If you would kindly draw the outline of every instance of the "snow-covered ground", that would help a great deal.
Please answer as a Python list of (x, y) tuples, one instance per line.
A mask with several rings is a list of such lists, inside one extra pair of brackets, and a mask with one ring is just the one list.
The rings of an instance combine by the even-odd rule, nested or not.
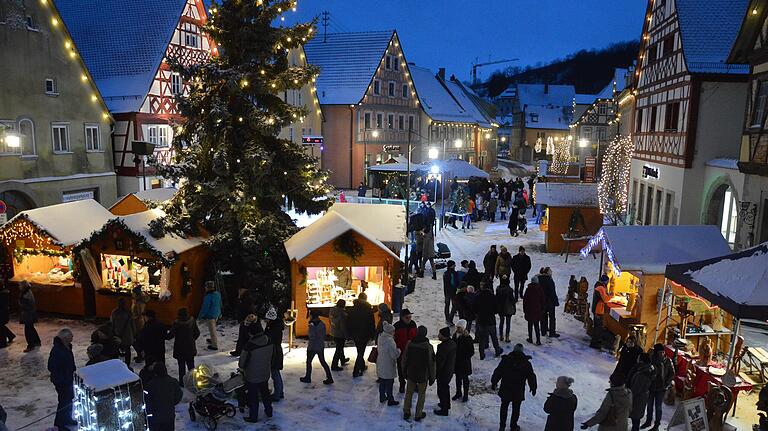
[[(335, 385), (325, 387), (321, 382), (322, 370), (316, 361), (311, 385), (300, 383), (299, 379), (304, 373), (305, 343), (298, 339), (298, 347), (286, 353), (284, 374), (286, 399), (276, 404), (273, 418), (252, 426), (237, 418), (220, 420), (219, 430), (257, 429), (286, 430), (311, 428), (318, 431), (363, 429), (486, 430), (497, 429), (499, 397), (490, 389), (490, 376), (498, 362), (489, 351), (484, 361), (474, 358), (474, 373), (471, 378), (471, 398), (467, 404), (455, 403), (448, 418), (431, 415), (437, 403), (436, 386), (429, 387), (426, 406), (427, 418), (421, 423), (403, 421), (401, 407), (388, 407), (379, 403), (374, 364), (370, 364), (366, 376), (352, 381), (350, 363), (344, 372), (334, 373)], [(525, 343), (527, 328), (521, 313), (514, 317), (510, 344), (501, 342), (505, 352), (510, 352), (514, 343), (523, 342), (538, 377), (539, 389), (535, 397), (528, 394), (522, 408), (520, 423), (523, 430), (542, 429), (546, 419), (542, 406), (558, 375), (570, 375), (576, 379), (573, 388), (580, 400), (576, 416), (577, 423), (584, 421), (597, 409), (604, 395), (615, 361), (611, 355), (590, 349), (582, 324), (570, 316), (561, 313), (557, 316), (560, 339), (542, 338), (543, 346), (537, 347)], [(37, 326), (44, 344), (42, 350), (24, 354), (23, 330), (17, 323), (10, 326), (19, 337), (9, 349), (0, 349), (0, 403), (7, 409), (9, 429), (14, 430), (52, 412), (56, 404), (56, 395), (48, 379), (46, 361), (52, 338), (58, 329), (67, 325), (75, 332), (75, 357), (78, 365), (85, 364), (88, 339), (96, 324), (73, 320), (45, 319)], [(449, 229), (442, 232), (437, 240), (449, 244), (454, 260), (473, 259), (482, 267), (482, 258), (491, 244), (505, 245), (513, 252), (522, 244), (532, 257), (534, 269), (544, 266), (552, 267), (561, 300), (565, 297), (569, 275), (584, 276), (592, 283), (597, 275), (599, 263), (591, 257), (584, 259), (572, 255), (567, 264), (557, 254), (544, 254), (539, 251), (543, 243), (543, 234), (536, 228), (517, 238), (510, 238), (504, 224), (478, 223), (476, 228), (465, 232)], [(417, 280), (416, 292), (407, 297), (405, 305), (414, 312), (415, 322), (428, 326), (430, 338), (434, 338), (439, 328), (444, 326), (441, 282), (427, 278)], [(237, 361), (227, 354), (234, 346), (237, 331), (233, 324), (220, 325), (220, 351), (213, 353), (204, 349), (204, 335), (199, 341), (197, 363), (206, 362), (218, 366), (225, 374), (235, 369)], [(740, 430), (749, 430), (756, 417), (756, 394), (739, 397), (737, 416), (728, 420)], [(186, 409), (193, 395), (185, 391), (184, 400), (177, 407), (177, 429), (204, 429), (200, 423), (191, 423)], [(26, 429), (41, 430), (53, 423), (50, 417)], [(170, 357), (171, 345), (169, 341), (169, 373), (177, 375), (176, 363)], [(664, 406), (665, 423), (671, 416), (675, 408)], [(325, 358), (330, 361), (334, 351), (328, 347)], [(347, 356), (354, 358), (354, 348), (347, 347)]]

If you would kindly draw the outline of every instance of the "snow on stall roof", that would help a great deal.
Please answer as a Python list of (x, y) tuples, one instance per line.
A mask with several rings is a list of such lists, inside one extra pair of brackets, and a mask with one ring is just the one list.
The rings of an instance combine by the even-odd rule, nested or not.
[(320, 72), (316, 84), (317, 93), (320, 103), (333, 105), (342, 104), (358, 104), (366, 92), (394, 34), (393, 30), (382, 31), (347, 33), (329, 33), (324, 37), (319, 36), (312, 39), (305, 45), (304, 49), (308, 63), (320, 67)]
[(151, 235), (149, 230), (149, 226), (152, 221), (165, 215), (165, 214), (160, 208), (155, 208), (146, 211), (116, 218), (123, 221), (130, 231), (145, 238), (149, 245), (164, 255), (168, 253), (175, 253), (179, 254), (203, 244), (203, 239), (198, 237), (184, 238), (174, 234), (167, 233), (161, 238), (156, 238)]
[(686, 273), (692, 279), (712, 292), (726, 297), (737, 303), (754, 306), (768, 306), (768, 252), (766, 243), (738, 255), (728, 256), (718, 261)]
[[(386, 163), (377, 165), (373, 165), (367, 168), (369, 171), (382, 172), (404, 172), (408, 171), (408, 167), (407, 163), (396, 162), (394, 163)], [(428, 170), (428, 168), (423, 165), (415, 163), (411, 163), (410, 167), (410, 171), (412, 172)]]
[(406, 214), (404, 205), (376, 204), (340, 203), (335, 203), (328, 211), (335, 212), (341, 215), (356, 225), (364, 229), (380, 241), (388, 246), (397, 248), (398, 249), (404, 245), (406, 240), (405, 224), (406, 220)]
[(348, 231), (352, 230), (370, 241), (392, 256), (399, 259), (399, 257), (388, 248), (372, 234), (354, 223), (336, 211), (329, 211), (321, 218), (303, 229), (284, 242), (287, 254), (289, 259), (299, 261), (306, 257), (321, 247)]
[(738, 161), (737, 159), (723, 158), (716, 158), (718, 159), (713, 159), (706, 162), (707, 167), (708, 166), (721, 168), (734, 170), (738, 170), (738, 164), (737, 166)]
[(428, 116), (434, 120), (441, 121), (466, 122), (472, 122), (474, 119), (453, 97), (440, 80), (432, 71), (426, 68), (410, 65), (409, 68), (413, 82), (421, 104)]
[(76, 373), (82, 380), (83, 385), (97, 393), (118, 386), (134, 382), (139, 380), (139, 376), (129, 370), (125, 363), (121, 360), (117, 359), (112, 359), (77, 369)]
[(598, 183), (569, 183), (547, 182), (539, 182), (535, 184), (535, 199), (536, 203), (543, 204), (553, 207), (591, 207), (595, 208), (599, 206), (598, 197)]
[(655, 226), (636, 226), (604, 226), (581, 252), (596, 246), (595, 240), (603, 239), (609, 248), (608, 254), (613, 264), (618, 266), (621, 271), (641, 271), (647, 274), (664, 274), (667, 265), (703, 260), (731, 253), (727, 242), (721, 234), (717, 226), (703, 225)]
[(25, 218), (42, 230), (48, 232), (57, 243), (63, 246), (73, 245), (84, 239), (90, 237), (91, 233), (101, 228), (113, 215), (96, 201), (92, 199), (83, 200), (37, 208), (21, 212), (11, 219), (6, 226), (10, 226), (15, 219)]
[(170, 187), (165, 188), (149, 189), (141, 191), (134, 193), (136, 197), (143, 201), (156, 202), (164, 202), (170, 200), (178, 191), (178, 189)]

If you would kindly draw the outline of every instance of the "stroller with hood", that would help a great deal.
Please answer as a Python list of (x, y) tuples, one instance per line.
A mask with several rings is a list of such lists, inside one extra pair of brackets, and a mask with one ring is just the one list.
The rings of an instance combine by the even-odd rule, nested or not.
[(243, 375), (238, 372), (232, 374), (228, 380), (223, 382), (217, 370), (207, 364), (201, 364), (184, 376), (184, 386), (197, 396), (189, 405), (189, 411), (190, 419), (194, 422), (199, 416), (206, 429), (213, 431), (217, 428), (218, 420), (224, 416), (231, 418), (236, 415), (236, 406), (228, 401), (234, 397), (241, 397), (240, 389), (245, 386)]

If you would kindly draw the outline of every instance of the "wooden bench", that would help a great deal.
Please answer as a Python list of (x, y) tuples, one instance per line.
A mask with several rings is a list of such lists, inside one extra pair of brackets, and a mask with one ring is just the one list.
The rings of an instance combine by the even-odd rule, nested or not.
[(746, 347), (742, 361), (747, 364), (748, 370), (743, 373), (753, 376), (753, 380), (759, 385), (765, 385), (768, 380), (768, 374), (766, 374), (766, 369), (768, 369), (768, 353), (764, 348), (758, 347)]

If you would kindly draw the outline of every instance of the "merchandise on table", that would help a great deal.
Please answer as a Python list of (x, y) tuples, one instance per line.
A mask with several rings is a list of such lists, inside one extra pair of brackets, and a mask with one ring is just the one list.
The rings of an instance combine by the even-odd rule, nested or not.
[(383, 287), (383, 267), (338, 267), (332, 268), (307, 268), (307, 307), (312, 308), (318, 308), (333, 307), (339, 299), (345, 299), (347, 306), (352, 306), (352, 302), (357, 298), (360, 293), (365, 292), (368, 298), (368, 302), (375, 305), (384, 302), (385, 297)]
[(99, 293), (105, 293), (130, 294), (133, 288), (137, 284), (141, 286), (144, 293), (155, 296), (159, 295), (162, 288), (162, 277), (163, 269), (162, 264), (158, 261), (145, 260), (121, 255), (101, 254), (101, 266), (103, 283), (103, 287)]

